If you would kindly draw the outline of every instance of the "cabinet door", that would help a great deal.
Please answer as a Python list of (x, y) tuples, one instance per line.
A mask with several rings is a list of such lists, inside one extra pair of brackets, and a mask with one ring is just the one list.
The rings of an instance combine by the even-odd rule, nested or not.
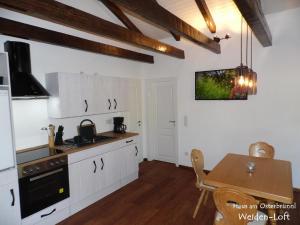
[(96, 79), (96, 75), (92, 75), (82, 74), (80, 75), (81, 95), (81, 115), (89, 115), (96, 114), (97, 112), (96, 95), (96, 86), (97, 84)]
[(120, 156), (120, 152), (118, 151), (111, 151), (113, 152), (109, 152), (103, 155), (104, 163), (104, 169), (105, 183), (105, 187), (109, 187), (116, 184), (120, 183), (121, 175)]
[(59, 84), (59, 103), (58, 107), (60, 107), (61, 111), (61, 117), (71, 117), (78, 116), (82, 115), (82, 106), (80, 103), (82, 102), (81, 93), (81, 78), (80, 74), (58, 74)]
[(94, 82), (95, 84), (94, 91), (95, 89), (95, 94), (94, 98), (96, 110), (96, 113), (105, 113), (109, 112), (109, 103), (108, 98), (106, 95), (106, 89), (104, 79), (102, 76), (95, 76)]
[(102, 77), (103, 92), (104, 102), (105, 104), (104, 108), (105, 108), (104, 112), (108, 113), (110, 112), (114, 112), (115, 110), (114, 94), (115, 90), (114, 85), (114, 78), (110, 77)]
[(21, 221), (20, 211), (19, 200), (19, 196), (18, 185), (17, 181), (7, 185), (1, 186), (0, 187), (0, 197), (1, 201), (0, 206), (0, 224), (20, 225)]
[(127, 148), (126, 161), (127, 175), (131, 175), (137, 172), (138, 170), (138, 149), (137, 145), (129, 145)]
[(81, 162), (81, 186), (80, 190), (81, 194), (81, 199), (83, 199), (91, 195), (96, 193), (100, 190), (99, 183), (99, 175), (100, 165), (95, 157), (90, 159), (88, 159)]
[(124, 111), (128, 111), (129, 107), (129, 79), (123, 78), (119, 78), (115, 85), (117, 86), (116, 98), (117, 104), (116, 110), (121, 112)]

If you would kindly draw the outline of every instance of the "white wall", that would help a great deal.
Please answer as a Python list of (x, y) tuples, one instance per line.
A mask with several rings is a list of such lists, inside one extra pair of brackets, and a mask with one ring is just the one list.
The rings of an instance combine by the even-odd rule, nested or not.
[[(45, 83), (45, 74), (52, 72), (71, 72), (75, 73), (84, 72), (90, 74), (97, 73), (101, 75), (125, 77), (141, 77), (141, 67), (142, 63), (128, 60), (71, 49), (57, 46), (0, 35), (0, 52), (4, 51), (3, 43), (8, 40), (28, 42), (31, 47), (32, 74), (43, 84)], [(65, 137), (69, 138), (76, 135), (76, 127), (84, 117), (65, 120), (49, 120), (47, 112), (47, 100), (23, 100), (21, 101), (13, 101), (14, 119), (15, 123), (16, 143), (17, 149), (35, 146), (47, 143), (47, 132), (39, 130), (43, 127), (47, 126), (50, 122), (56, 125), (61, 124), (65, 126)], [(0, 8), (0, 16), (6, 18), (61, 32), (84, 38), (91, 40), (126, 48), (140, 52), (146, 51), (128, 45), (79, 31), (59, 25)], [(121, 23), (99, 1), (90, 0), (86, 1), (78, 0), (61, 0), (62, 3), (68, 4), (121, 25)], [(96, 123), (98, 132), (112, 130), (112, 117), (118, 115), (123, 115), (128, 119), (129, 114), (111, 114), (88, 117), (92, 119)]]
[[(233, 38), (222, 42), (222, 55), (217, 55), (184, 40), (178, 43), (170, 39), (165, 41), (184, 49), (186, 54), (186, 60), (179, 60), (157, 55), (155, 66), (143, 65), (143, 73), (146, 78), (174, 76), (178, 76), (178, 118), (179, 140), (179, 163), (183, 165), (191, 165), (190, 156), (184, 153), (190, 153), (192, 148), (199, 148), (204, 151), (206, 168), (211, 170), (228, 152), (247, 154), (249, 144), (258, 141), (266, 141), (274, 145), (276, 152), (276, 158), (291, 161), (293, 168), (293, 178), (294, 186), (300, 187), (300, 168), (299, 164), (300, 154), (299, 148), (300, 132), (300, 76), (299, 72), (300, 30), (298, 24), (300, 20), (300, 8), (280, 13), (268, 15), (267, 19), (273, 36), (273, 47), (264, 48), (254, 39), (254, 68), (258, 75), (258, 95), (250, 96), (248, 101), (194, 101), (194, 72), (198, 71), (236, 67), (239, 63), (239, 33), (232, 33)], [(219, 30), (220, 35), (230, 32), (232, 27), (229, 23), (227, 28)], [(188, 117), (188, 127), (183, 126), (184, 116)]]

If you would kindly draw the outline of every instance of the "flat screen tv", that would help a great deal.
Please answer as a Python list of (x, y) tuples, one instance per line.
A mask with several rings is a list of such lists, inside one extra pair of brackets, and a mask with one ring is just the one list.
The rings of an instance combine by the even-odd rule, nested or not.
[(195, 100), (247, 100), (248, 97), (247, 90), (239, 85), (238, 81), (239, 77), (238, 71), (235, 69), (223, 69), (221, 70), (203, 71), (195, 73)]

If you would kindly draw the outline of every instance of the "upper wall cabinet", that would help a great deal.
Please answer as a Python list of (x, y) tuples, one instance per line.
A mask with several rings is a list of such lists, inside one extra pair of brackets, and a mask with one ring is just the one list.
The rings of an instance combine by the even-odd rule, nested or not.
[(98, 75), (77, 74), (65, 73), (52, 73), (46, 75), (46, 83), (47, 89), (51, 95), (51, 96), (48, 102), (48, 112), (50, 117), (55, 118), (62, 118), (96, 114), (127, 111), (129, 107), (129, 93), (128, 95), (130, 79), (122, 78), (100, 76)]

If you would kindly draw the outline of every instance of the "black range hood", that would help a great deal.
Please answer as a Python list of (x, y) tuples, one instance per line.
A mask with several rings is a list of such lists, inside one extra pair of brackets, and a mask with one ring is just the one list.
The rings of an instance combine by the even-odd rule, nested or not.
[(10, 72), (11, 90), (13, 99), (41, 99), (48, 98), (49, 94), (47, 91), (38, 81), (31, 73), (30, 47), (28, 43), (8, 41), (4, 43), (4, 48), (8, 53)]

